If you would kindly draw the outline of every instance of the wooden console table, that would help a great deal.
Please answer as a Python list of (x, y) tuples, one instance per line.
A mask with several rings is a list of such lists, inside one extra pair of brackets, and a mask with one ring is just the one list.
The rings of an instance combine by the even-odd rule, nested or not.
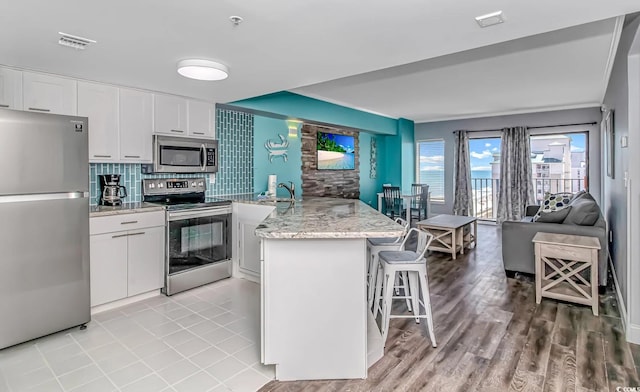
[[(532, 240), (535, 244), (536, 292), (536, 303), (540, 304), (542, 296), (591, 306), (594, 315), (598, 316), (598, 252), (601, 247), (598, 239), (594, 237), (538, 232)], [(590, 281), (580, 273), (590, 268)]]

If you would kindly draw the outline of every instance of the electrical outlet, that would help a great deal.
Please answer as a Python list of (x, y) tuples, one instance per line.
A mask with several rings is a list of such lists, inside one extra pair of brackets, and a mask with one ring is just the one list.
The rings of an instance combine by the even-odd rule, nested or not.
[(628, 147), (628, 136), (622, 136), (621, 139), (621, 148), (625, 148)]
[(216, 174), (212, 173), (213, 174), (209, 174), (209, 183), (211, 184), (215, 184), (215, 182)]

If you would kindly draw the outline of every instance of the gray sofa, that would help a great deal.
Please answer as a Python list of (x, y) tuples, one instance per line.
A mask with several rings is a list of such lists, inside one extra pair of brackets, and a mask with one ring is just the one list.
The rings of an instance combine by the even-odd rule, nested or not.
[[(521, 272), (535, 275), (535, 266), (534, 247), (532, 240), (537, 232), (545, 232), (589, 236), (598, 238), (600, 242), (598, 277), (600, 286), (607, 286), (608, 258), (607, 225), (597, 204), (590, 194), (582, 191), (569, 201), (570, 211), (563, 213), (566, 217), (559, 223), (546, 223), (533, 221), (534, 216), (538, 210), (538, 206), (527, 206), (526, 217), (519, 221), (505, 221), (502, 225), (502, 256), (505, 271), (509, 277), (515, 272)], [(594, 224), (586, 225), (584, 223), (591, 223), (595, 220)]]

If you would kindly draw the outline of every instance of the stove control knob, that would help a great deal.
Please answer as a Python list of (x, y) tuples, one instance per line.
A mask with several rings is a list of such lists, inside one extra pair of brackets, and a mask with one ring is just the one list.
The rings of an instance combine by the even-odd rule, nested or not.
[(201, 187), (205, 186), (204, 185), (204, 184), (201, 180), (199, 183), (198, 181), (198, 186)]
[(155, 184), (154, 183), (150, 183), (149, 186), (150, 190), (151, 189), (155, 188)]
[(163, 183), (159, 183), (158, 186), (159, 188), (163, 188), (164, 186), (164, 184)]
[(192, 182), (191, 185), (191, 187), (196, 187), (196, 182)]

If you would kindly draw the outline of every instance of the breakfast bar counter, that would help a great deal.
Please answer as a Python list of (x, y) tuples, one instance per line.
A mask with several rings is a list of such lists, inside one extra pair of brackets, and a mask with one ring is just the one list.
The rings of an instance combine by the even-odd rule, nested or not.
[(291, 380), (367, 378), (367, 368), (383, 356), (383, 345), (380, 333), (367, 306), (366, 289), (366, 238), (371, 237), (399, 237), (403, 231), (402, 227), (359, 200), (328, 198), (313, 198), (294, 203), (277, 202), (275, 211), (258, 226), (255, 233), (261, 240), (261, 359), (263, 364), (276, 364), (276, 380)]

